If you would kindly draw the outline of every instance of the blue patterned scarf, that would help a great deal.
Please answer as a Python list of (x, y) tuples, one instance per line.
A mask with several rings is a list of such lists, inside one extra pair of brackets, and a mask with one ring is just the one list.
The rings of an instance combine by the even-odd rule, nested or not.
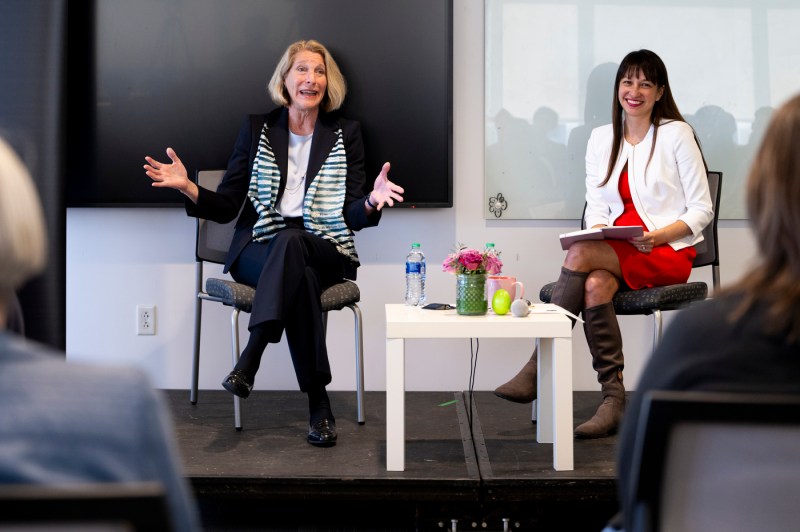
[[(344, 255), (356, 264), (359, 264), (352, 232), (346, 225), (342, 214), (345, 198), (347, 171), (346, 153), (344, 148), (342, 131), (340, 127), (336, 132), (337, 141), (321, 167), (317, 176), (313, 179), (306, 192), (303, 203), (303, 223), (306, 230), (334, 244), (338, 252)], [(280, 184), (280, 172), (267, 137), (268, 125), (264, 124), (259, 141), (257, 153), (254, 161), (248, 193), (248, 197), (255, 208), (259, 217), (253, 229), (253, 240), (261, 242), (270, 240), (277, 232), (286, 227), (286, 223), (275, 206)]]

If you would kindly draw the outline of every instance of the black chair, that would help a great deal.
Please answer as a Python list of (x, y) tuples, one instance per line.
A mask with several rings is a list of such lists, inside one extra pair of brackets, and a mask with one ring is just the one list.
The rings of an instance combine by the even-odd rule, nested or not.
[(632, 532), (703, 530), (723, 530), (727, 532), (762, 530), (769, 531), (797, 530), (800, 516), (797, 493), (800, 487), (800, 395), (777, 395), (736, 393), (653, 391), (644, 396), (636, 436), (630, 482), (631, 492), (627, 507), (631, 509)]
[[(190, 397), (191, 404), (196, 404), (198, 395), (198, 386), (201, 332), (202, 301), (218, 302), (233, 307), (231, 318), (231, 333), (233, 366), (237, 363), (240, 353), (238, 318), (240, 312), (250, 312), (255, 291), (253, 287), (226, 279), (208, 278), (203, 291), (203, 262), (224, 264), (235, 227), (235, 220), (227, 224), (219, 224), (215, 222), (198, 218), (196, 238), (196, 291), (194, 351)], [(333, 310), (350, 309), (354, 312), (355, 330), (357, 408), (358, 424), (365, 424), (365, 417), (363, 403), (364, 377), (363, 344), (363, 326), (361, 312), (357, 304), (360, 300), (360, 292), (356, 283), (348, 280), (327, 288), (321, 295), (321, 304), (325, 326), (327, 326), (327, 313)], [(197, 171), (197, 184), (215, 191), (224, 174), (222, 170)], [(234, 406), (235, 428), (240, 431), (242, 427), (240, 397), (233, 396)]]
[[(636, 290), (618, 291), (613, 300), (615, 312), (619, 315), (653, 315), (654, 326), (653, 349), (660, 342), (662, 334), (662, 311), (676, 310), (708, 298), (708, 285), (704, 282), (689, 282), (685, 283)], [(720, 282), (717, 230), (719, 213), (722, 172), (708, 172), (709, 187), (714, 210), (713, 220), (703, 231), (704, 240), (694, 246), (697, 252), (692, 268), (711, 266), (713, 288), (718, 290)], [(539, 296), (541, 301), (549, 304), (556, 282), (542, 286)], [(582, 229), (586, 221), (582, 215)]]
[(31, 531), (73, 531), (78, 530), (135, 532), (169, 531), (174, 529), (167, 507), (166, 496), (162, 486), (156, 482), (136, 483), (108, 483), (67, 485), (57, 486), (24, 484), (0, 485), (0, 530)]

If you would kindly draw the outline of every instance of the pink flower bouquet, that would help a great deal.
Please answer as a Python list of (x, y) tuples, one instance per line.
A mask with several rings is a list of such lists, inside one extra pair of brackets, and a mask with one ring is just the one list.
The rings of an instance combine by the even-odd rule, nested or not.
[(444, 272), (455, 274), (490, 274), (495, 275), (500, 273), (502, 269), (502, 262), (500, 258), (500, 253), (493, 248), (488, 249), (482, 252), (475, 249), (467, 248), (460, 244), (458, 250), (448, 255), (441, 265)]

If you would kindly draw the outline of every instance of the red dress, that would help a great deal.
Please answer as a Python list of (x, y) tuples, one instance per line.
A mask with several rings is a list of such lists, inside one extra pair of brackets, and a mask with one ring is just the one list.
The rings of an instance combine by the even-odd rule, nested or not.
[[(664, 244), (654, 247), (650, 253), (641, 252), (628, 242), (624, 240), (605, 240), (617, 254), (624, 280), (628, 287), (636, 289), (673, 284), (684, 283), (688, 280), (696, 253), (694, 247), (687, 247), (676, 251), (668, 244)], [(639, 215), (632, 200), (626, 168), (622, 173), (619, 182), (619, 189), (624, 205), (623, 213), (615, 220), (614, 225), (640, 225), (646, 227)]]

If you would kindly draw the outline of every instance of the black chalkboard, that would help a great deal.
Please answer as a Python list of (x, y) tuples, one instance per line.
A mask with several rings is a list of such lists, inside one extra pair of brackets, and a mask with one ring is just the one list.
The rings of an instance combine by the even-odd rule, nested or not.
[(344, 74), (349, 88), (341, 116), (361, 121), (366, 151), (366, 168), (369, 181), (377, 175), (384, 160), (393, 162), (390, 178), (406, 188), (404, 207), (451, 207), (452, 199), (452, 0), (96, 0), (68, 3), (66, 138), (67, 181), (66, 202), (68, 207), (143, 207), (179, 205), (183, 198), (175, 191), (152, 188), (142, 169), (145, 154), (166, 160), (165, 147), (173, 146), (189, 170), (224, 168), (245, 114), (266, 112), (274, 107), (266, 92), (266, 84), (288, 43), (313, 37), (329, 48)]

